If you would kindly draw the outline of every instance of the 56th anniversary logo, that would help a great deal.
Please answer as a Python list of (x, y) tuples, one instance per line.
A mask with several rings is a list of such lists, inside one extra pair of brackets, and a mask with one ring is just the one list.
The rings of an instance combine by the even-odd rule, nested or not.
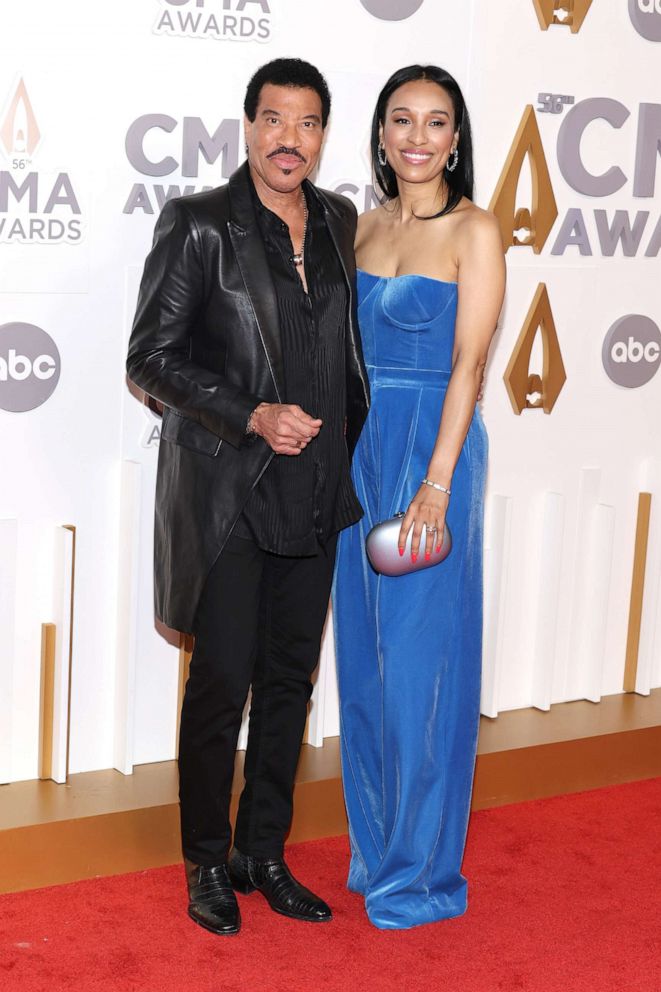
[(42, 134), (24, 80), (20, 79), (11, 92), (8, 103), (0, 121), (0, 153), (4, 154), (5, 168), (0, 170), (0, 242), (10, 243), (59, 244), (76, 244), (80, 242), (85, 230), (85, 221), (73, 180), (69, 172), (46, 166), (35, 168), (37, 152), (41, 159)]

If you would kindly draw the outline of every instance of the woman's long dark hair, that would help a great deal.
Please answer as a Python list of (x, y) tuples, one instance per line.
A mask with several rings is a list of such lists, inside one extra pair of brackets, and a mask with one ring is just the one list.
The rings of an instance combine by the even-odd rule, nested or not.
[(384, 125), (386, 108), (391, 95), (401, 86), (409, 82), (424, 80), (438, 84), (448, 93), (453, 103), (455, 123), (454, 130), (460, 132), (457, 148), (459, 158), (456, 169), (451, 172), (444, 170), (443, 177), (448, 189), (448, 199), (442, 210), (435, 214), (421, 219), (433, 219), (451, 212), (464, 196), (473, 200), (473, 175), (472, 142), (470, 119), (461, 90), (455, 79), (444, 69), (431, 65), (413, 65), (397, 70), (388, 80), (379, 95), (373, 118), (370, 147), (374, 173), (377, 183), (386, 199), (392, 199), (398, 196), (397, 178), (394, 171), (388, 163), (383, 167), (378, 160), (379, 138), (380, 127)]

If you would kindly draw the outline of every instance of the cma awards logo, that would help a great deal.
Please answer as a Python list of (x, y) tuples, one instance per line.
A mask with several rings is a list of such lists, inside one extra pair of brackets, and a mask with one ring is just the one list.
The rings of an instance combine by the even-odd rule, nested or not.
[(0, 149), (6, 160), (6, 168), (0, 171), (0, 243), (75, 244), (82, 239), (84, 225), (81, 210), (71, 177), (68, 172), (33, 168), (35, 155), (41, 143), (41, 133), (25, 83), (21, 78), (13, 91), (0, 121)]
[[(587, 197), (604, 198), (617, 194), (631, 179), (633, 196), (648, 199), (654, 198), (661, 134), (661, 105), (648, 103), (639, 105), (633, 174), (629, 177), (616, 163), (598, 175), (591, 171), (583, 157), (585, 135), (596, 121), (605, 122), (618, 131), (630, 116), (630, 110), (614, 98), (593, 98), (574, 103), (572, 98), (541, 93), (542, 109), (558, 116), (570, 105), (558, 131), (555, 153), (558, 169), (569, 190)], [(524, 112), (489, 207), (499, 222), (504, 249), (528, 247), (538, 254), (544, 249), (560, 213), (534, 108), (528, 105)], [(504, 377), (514, 410), (519, 415), (524, 409), (539, 408), (550, 414), (566, 378), (548, 294), (544, 285), (539, 286)], [(634, 257), (641, 252), (647, 257), (656, 257), (661, 249), (661, 216), (650, 219), (650, 210), (593, 210), (594, 234), (587, 211), (570, 205), (565, 211), (550, 250), (552, 255), (564, 255), (570, 248), (582, 256), (592, 256), (596, 246), (603, 257), (613, 257), (619, 249), (623, 257)], [(615, 340), (603, 364), (613, 381), (630, 386), (643, 385), (650, 362), (657, 362), (655, 338), (636, 332)], [(540, 333), (543, 347), (542, 375), (528, 373), (533, 344)], [(528, 205), (519, 204), (519, 181), (526, 162), (529, 167), (531, 195)]]
[(540, 26), (543, 30), (548, 30), (551, 25), (564, 25), (570, 28), (572, 33), (576, 33), (580, 30), (592, 4), (592, 0), (533, 0), (534, 5)]
[[(136, 118), (128, 127), (125, 140), (125, 151), (129, 164), (141, 178), (130, 187), (122, 212), (129, 216), (137, 212), (143, 215), (156, 215), (170, 199), (210, 190), (219, 184), (219, 179), (227, 180), (237, 168), (242, 147), (241, 136), (242, 121), (237, 118), (222, 118), (217, 125), (209, 127), (202, 118), (189, 116), (178, 118), (162, 113), (149, 113)], [(380, 199), (371, 183), (356, 182), (352, 179), (339, 179), (330, 185), (334, 191), (353, 199), (362, 212), (380, 205)], [(212, 182), (208, 185), (200, 181), (205, 172)], [(170, 178), (184, 181), (169, 182)]]
[[(600, 174), (592, 172), (584, 157), (585, 140), (596, 121), (605, 122), (614, 130), (620, 130), (632, 113), (623, 103), (611, 98), (589, 98), (571, 106), (559, 127), (555, 151), (556, 162), (567, 189), (581, 195), (600, 199), (614, 196), (631, 181), (633, 197), (650, 200), (655, 196), (657, 162), (661, 145), (661, 104), (641, 103), (638, 108), (635, 156), (626, 148), (620, 155), (622, 162), (634, 158), (633, 175), (628, 176), (616, 162)], [(525, 109), (490, 205), (499, 222), (505, 251), (512, 247), (531, 247), (536, 254), (543, 250), (559, 215), (556, 194), (550, 176), (546, 154), (533, 106), (528, 105)], [(565, 211), (551, 247), (551, 255), (564, 255), (569, 248), (584, 256), (592, 256), (596, 248), (603, 257), (613, 257), (620, 248), (623, 257), (634, 257), (640, 253), (655, 258), (661, 249), (661, 216), (653, 217), (649, 210), (595, 209), (590, 212), (570, 205)], [(519, 179), (527, 161), (531, 176), (531, 203), (525, 207), (517, 204)], [(548, 105), (558, 115), (573, 98), (539, 94), (549, 98), (539, 110), (546, 110)]]
[(41, 406), (52, 395), (59, 381), (61, 365), (59, 353), (54, 341), (44, 330), (33, 324), (14, 322), (0, 326), (0, 409), (11, 412), (26, 412)]
[(227, 41), (246, 41), (269, 42), (272, 32), (270, 0), (159, 0), (160, 11), (154, 27), (155, 34), (179, 37), (189, 37)]
[[(125, 140), (125, 150), (128, 161), (141, 178), (130, 187), (123, 209), (123, 214), (132, 215), (137, 212), (144, 215), (156, 215), (170, 199), (212, 189), (219, 184), (219, 178), (227, 180), (238, 166), (242, 149), (241, 134), (242, 122), (237, 118), (226, 118), (209, 127), (201, 117), (188, 116), (178, 118), (162, 113), (149, 113), (136, 118), (128, 127)], [(353, 199), (362, 211), (379, 205), (380, 200), (372, 185), (339, 178), (332, 186), (335, 191)], [(200, 181), (205, 173), (212, 182), (208, 184)]]
[[(147, 214), (158, 213), (169, 199), (210, 189), (218, 184), (218, 170), (223, 179), (228, 179), (238, 166), (241, 131), (241, 120), (233, 118), (222, 119), (215, 127), (208, 128), (201, 118), (185, 116), (181, 120), (161, 112), (141, 115), (128, 126), (125, 142), (126, 156), (133, 169), (148, 180), (134, 183), (130, 190), (122, 212), (131, 215), (137, 211)], [(212, 186), (199, 183), (200, 172), (204, 167), (201, 160), (214, 169), (209, 178), (214, 180)], [(194, 182), (175, 183), (154, 181), (180, 177)]]

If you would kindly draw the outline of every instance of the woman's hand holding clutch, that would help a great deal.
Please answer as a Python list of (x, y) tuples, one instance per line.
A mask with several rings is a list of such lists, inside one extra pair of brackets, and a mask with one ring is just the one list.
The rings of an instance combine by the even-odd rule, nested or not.
[[(404, 554), (409, 533), (412, 529), (410, 552), (412, 561), (416, 561), (419, 554), (424, 554), (426, 560), (430, 560), (433, 550), (439, 551), (442, 545), (446, 514), (450, 496), (450, 489), (429, 479), (424, 479), (416, 495), (410, 504), (404, 516), (400, 531), (398, 546), (400, 555)], [(425, 532), (425, 540), (422, 542), (423, 528)]]

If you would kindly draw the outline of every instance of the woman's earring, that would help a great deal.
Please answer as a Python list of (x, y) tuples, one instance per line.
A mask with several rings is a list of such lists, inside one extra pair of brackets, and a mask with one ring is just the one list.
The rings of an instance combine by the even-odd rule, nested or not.
[(454, 148), (452, 163), (450, 165), (450, 159), (446, 164), (446, 169), (448, 172), (452, 172), (456, 169), (458, 162), (459, 158), (458, 149)]
[(245, 146), (245, 152), (246, 158), (248, 157), (249, 153), (249, 148), (247, 143), (246, 141), (244, 148)]
[(387, 164), (387, 159), (384, 144), (380, 143), (377, 150), (377, 157), (379, 164), (384, 168)]

